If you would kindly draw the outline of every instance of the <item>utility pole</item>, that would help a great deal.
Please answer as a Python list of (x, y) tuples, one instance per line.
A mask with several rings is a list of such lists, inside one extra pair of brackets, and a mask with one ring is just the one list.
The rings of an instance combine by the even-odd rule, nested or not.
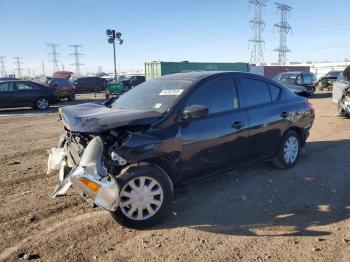
[(266, 5), (267, 0), (249, 0), (250, 6), (254, 7), (254, 16), (250, 21), (251, 29), (252, 27), (253, 36), (249, 41), (253, 45), (251, 53), (251, 57), (250, 62), (251, 64), (260, 65), (265, 62), (264, 61), (264, 47), (265, 41), (263, 40), (262, 33), (265, 27), (265, 23), (262, 18), (262, 11), (263, 9)]
[(72, 65), (76, 66), (75, 67), (75, 73), (76, 75), (80, 75), (81, 74), (80, 67), (80, 66), (84, 64), (80, 63), (79, 57), (84, 54), (80, 53), (79, 52), (79, 48), (82, 48), (82, 45), (70, 45), (74, 50), (74, 52), (70, 54), (70, 55), (74, 56), (75, 60), (75, 61)]
[(58, 44), (54, 43), (47, 43), (47, 45), (50, 49), (51, 47), (51, 53), (48, 54), (52, 55), (52, 61), (49, 61), (53, 63), (53, 73), (57, 72), (58, 70), (58, 55), (57, 50)]
[(121, 45), (123, 44), (123, 40), (121, 39), (121, 35), (123, 35), (119, 32), (117, 32), (114, 30), (107, 29), (106, 32), (107, 36), (109, 37), (108, 39), (108, 43), (113, 44), (114, 63), (114, 69), (115, 77), (115, 81), (117, 81), (117, 75), (116, 56), (115, 41), (117, 40), (120, 46)]
[(7, 75), (5, 67), (5, 62), (4, 60), (5, 56), (0, 56), (0, 60), (1, 72), (1, 77), (6, 77)]
[(14, 57), (15, 61), (14, 63), (16, 64), (17, 75), (17, 79), (18, 77), (19, 79), (22, 78), (22, 73), (21, 73), (23, 69), (22, 70), (21, 66), (23, 63), (21, 61), (22, 57)]
[(65, 71), (65, 67), (64, 63), (61, 64), (62, 70), (63, 71)]
[(274, 25), (277, 29), (279, 33), (280, 37), (279, 41), (279, 45), (274, 51), (278, 52), (278, 63), (281, 65), (286, 65), (287, 63), (287, 53), (292, 51), (287, 47), (287, 36), (290, 31), (292, 28), (288, 22), (288, 16), (290, 19), (290, 12), (293, 8), (288, 5), (276, 2), (277, 10), (278, 11), (280, 11), (280, 22)]
[(102, 66), (98, 66), (98, 73), (101, 74), (102, 72)]

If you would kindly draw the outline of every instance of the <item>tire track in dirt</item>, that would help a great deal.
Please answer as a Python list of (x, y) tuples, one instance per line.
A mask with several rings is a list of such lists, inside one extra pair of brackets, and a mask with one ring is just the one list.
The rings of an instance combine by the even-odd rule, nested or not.
[(0, 253), (0, 261), (6, 261), (6, 260), (11, 254), (15, 252), (28, 242), (32, 240), (34, 240), (40, 243), (41, 242), (47, 241), (48, 234), (49, 234), (58, 229), (70, 223), (75, 223), (79, 222), (83, 220), (94, 218), (103, 215), (108, 215), (108, 213), (102, 210), (99, 211), (91, 212), (84, 214), (71, 218), (65, 220), (57, 223), (44, 229), (33, 235), (22, 240), (17, 244), (4, 250)]

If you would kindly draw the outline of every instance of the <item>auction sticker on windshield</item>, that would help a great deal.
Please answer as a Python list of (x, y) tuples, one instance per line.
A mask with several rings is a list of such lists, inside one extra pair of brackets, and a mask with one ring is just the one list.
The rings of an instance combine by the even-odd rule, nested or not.
[(159, 94), (161, 96), (170, 96), (174, 95), (176, 96), (180, 95), (183, 91), (183, 89), (170, 89), (166, 90), (162, 90)]

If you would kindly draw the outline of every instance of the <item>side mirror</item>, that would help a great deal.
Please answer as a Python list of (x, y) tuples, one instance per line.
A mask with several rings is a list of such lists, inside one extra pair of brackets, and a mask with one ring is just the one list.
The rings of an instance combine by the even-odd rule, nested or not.
[(198, 105), (192, 105), (185, 108), (182, 113), (182, 119), (186, 120), (189, 119), (194, 119), (203, 118), (208, 116), (209, 112), (208, 108), (206, 106)]

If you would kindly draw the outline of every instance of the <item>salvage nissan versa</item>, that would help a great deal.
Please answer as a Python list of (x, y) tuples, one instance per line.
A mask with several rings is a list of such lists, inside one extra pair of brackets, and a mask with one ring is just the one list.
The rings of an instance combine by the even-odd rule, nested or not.
[(126, 93), (117, 100), (109, 100), (104, 105), (90, 103), (60, 108), (60, 114), (65, 130), (60, 139), (57, 148), (52, 149), (49, 157), (48, 172), (56, 170), (60, 172), (60, 182), (52, 196), (63, 195), (71, 184), (89, 201), (111, 212), (114, 219), (123, 225), (135, 228), (142, 228), (154, 225), (165, 213), (170, 204), (174, 189), (178, 185), (193, 181), (261, 160), (270, 160), (277, 168), (288, 169), (295, 165), (308, 136), (315, 117), (313, 108), (306, 98), (298, 96), (282, 85), (264, 77), (252, 74), (235, 72), (195, 72), (169, 75), (145, 82)]

